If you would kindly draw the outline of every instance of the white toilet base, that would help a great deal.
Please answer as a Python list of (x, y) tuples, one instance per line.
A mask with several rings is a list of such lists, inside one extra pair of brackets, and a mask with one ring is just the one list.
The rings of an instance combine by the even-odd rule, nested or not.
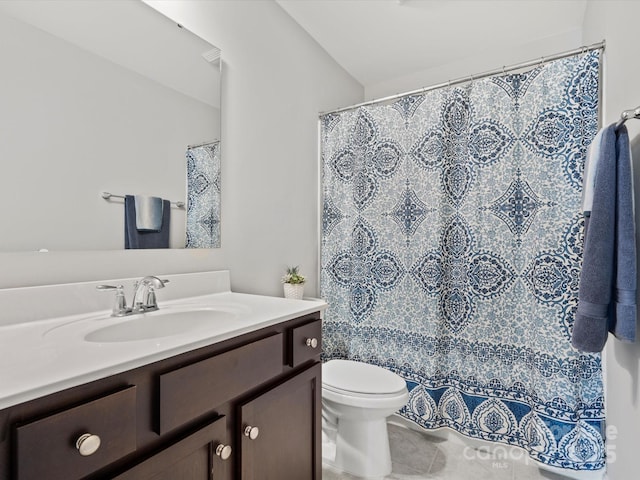
[(391, 473), (392, 467), (387, 426), (387, 418), (408, 402), (409, 395), (405, 380), (392, 372), (377, 366), (348, 360), (331, 360), (323, 364), (322, 400), (323, 404), (323, 459), (326, 464), (335, 470), (368, 479), (382, 479)]
[[(360, 421), (341, 418), (339, 422), (335, 443), (335, 450), (331, 445), (323, 446), (323, 452), (324, 461), (337, 470), (368, 479), (378, 479), (390, 474), (392, 469), (389, 446), (386, 418), (375, 420)], [(335, 459), (330, 457), (335, 451)]]

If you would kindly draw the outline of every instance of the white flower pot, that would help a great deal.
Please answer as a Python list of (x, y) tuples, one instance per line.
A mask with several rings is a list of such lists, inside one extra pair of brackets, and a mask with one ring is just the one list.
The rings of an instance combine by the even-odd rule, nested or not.
[(304, 284), (297, 284), (283, 283), (284, 290), (284, 294), (285, 298), (298, 299), (302, 299), (304, 290)]

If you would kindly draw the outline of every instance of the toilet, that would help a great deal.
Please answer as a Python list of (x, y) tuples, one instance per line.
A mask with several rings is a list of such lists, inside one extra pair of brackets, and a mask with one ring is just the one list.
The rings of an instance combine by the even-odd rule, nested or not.
[(366, 478), (381, 478), (391, 473), (391, 461), (386, 419), (405, 405), (409, 397), (406, 383), (401, 377), (390, 371), (378, 366), (349, 360), (331, 360), (322, 365), (323, 462), (339, 471)]

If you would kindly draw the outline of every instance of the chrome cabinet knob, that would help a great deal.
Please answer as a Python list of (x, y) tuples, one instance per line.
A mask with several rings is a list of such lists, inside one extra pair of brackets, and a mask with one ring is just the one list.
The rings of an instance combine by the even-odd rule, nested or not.
[(76, 447), (79, 452), (81, 456), (88, 456), (93, 454), (99, 449), (101, 442), (100, 436), (87, 433), (85, 433), (78, 438), (76, 442)]
[(305, 343), (306, 343), (307, 346), (313, 348), (313, 349), (317, 348), (318, 344), (318, 340), (315, 338), (307, 338)]
[(244, 435), (249, 438), (249, 439), (254, 440), (259, 436), (259, 428), (254, 426), (246, 426), (244, 430)]
[(232, 452), (232, 447), (229, 445), (227, 445), (220, 444), (216, 447), (215, 454), (218, 455), (222, 460), (226, 460), (231, 456)]

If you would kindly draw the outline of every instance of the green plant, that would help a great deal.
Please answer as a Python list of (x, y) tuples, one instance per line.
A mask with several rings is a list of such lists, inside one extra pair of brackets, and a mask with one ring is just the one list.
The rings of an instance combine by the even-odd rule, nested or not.
[(286, 274), (282, 278), (282, 283), (297, 284), (303, 284), (307, 281), (305, 277), (299, 273), (299, 266), (293, 267), (287, 267)]

